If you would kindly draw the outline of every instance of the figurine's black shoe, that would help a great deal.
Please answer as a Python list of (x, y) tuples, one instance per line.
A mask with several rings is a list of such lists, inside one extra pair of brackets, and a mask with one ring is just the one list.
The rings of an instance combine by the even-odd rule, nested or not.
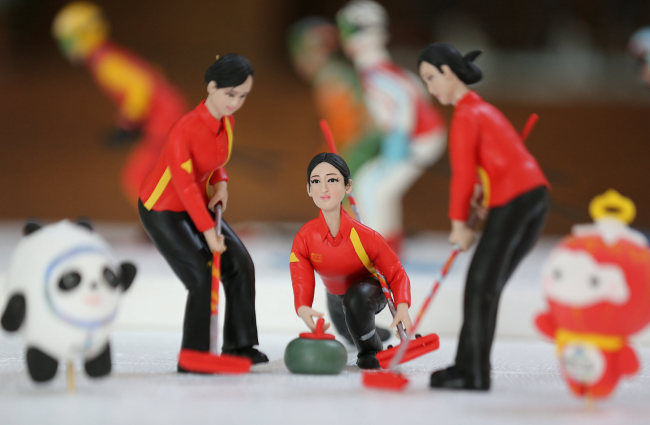
[(376, 352), (365, 352), (363, 353), (359, 353), (357, 359), (357, 366), (362, 369), (380, 369), (380, 364), (376, 357)]
[(435, 388), (440, 388), (466, 390), (480, 390), (487, 391), (490, 387), (490, 383), (489, 372), (486, 377), (476, 376), (473, 374), (460, 369), (456, 366), (451, 366), (445, 369), (439, 370), (433, 373), (430, 378), (430, 387)]
[(240, 348), (227, 350), (223, 350), (223, 353), (236, 356), (245, 357), (249, 358), (253, 364), (268, 363), (269, 361), (268, 357), (263, 353), (255, 348), (251, 347)]

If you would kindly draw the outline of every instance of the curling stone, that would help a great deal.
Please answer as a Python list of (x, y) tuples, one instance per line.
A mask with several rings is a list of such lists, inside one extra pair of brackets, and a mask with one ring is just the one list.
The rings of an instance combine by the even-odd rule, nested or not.
[(343, 344), (335, 340), (334, 335), (323, 332), (324, 319), (320, 318), (317, 322), (316, 331), (314, 332), (302, 333), (288, 344), (285, 350), (284, 357), (285, 364), (292, 373), (305, 374), (339, 374), (345, 366), (347, 361), (347, 352)]

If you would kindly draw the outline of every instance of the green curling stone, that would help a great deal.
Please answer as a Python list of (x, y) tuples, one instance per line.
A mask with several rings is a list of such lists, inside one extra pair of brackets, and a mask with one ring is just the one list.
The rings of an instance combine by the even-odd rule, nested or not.
[(316, 332), (302, 333), (288, 344), (285, 350), (284, 357), (285, 364), (292, 373), (303, 374), (337, 374), (341, 372), (347, 363), (347, 352), (343, 344), (335, 340), (334, 335), (323, 332), (324, 319), (320, 318), (317, 322)]

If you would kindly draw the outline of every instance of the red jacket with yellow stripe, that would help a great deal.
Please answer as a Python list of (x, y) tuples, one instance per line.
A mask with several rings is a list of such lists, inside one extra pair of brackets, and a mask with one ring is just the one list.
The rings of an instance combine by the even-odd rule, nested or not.
[(344, 294), (351, 285), (363, 279), (373, 276), (375, 269), (384, 275), (393, 293), (395, 304), (404, 303), (410, 304), (410, 281), (397, 256), (378, 233), (353, 219), (341, 208), (341, 224), (337, 237), (332, 237), (322, 213), (319, 217), (306, 223), (295, 236), (290, 257), (290, 268), (296, 312), (300, 306), (312, 306), (314, 295), (315, 279), (314, 270), (319, 274), (328, 292), (338, 295)]
[(202, 101), (194, 110), (186, 114), (172, 127), (166, 143), (156, 164), (144, 180), (140, 189), (140, 199), (147, 210), (164, 211), (186, 211), (199, 231), (206, 231), (215, 224), (207, 208), (208, 199), (207, 188), (209, 184), (228, 180), (224, 167), (230, 156), (232, 145), (232, 130), (235, 119), (231, 116), (225, 116), (219, 120), (212, 116)]
[(449, 151), (452, 173), (450, 196), (449, 217), (453, 220), (466, 220), (469, 214), (470, 202), (478, 172), (483, 188), (485, 205), (495, 207), (504, 205), (516, 197), (539, 186), (550, 186), (534, 157), (528, 152), (520, 136), (509, 122), (498, 109), (486, 102), (475, 91), (470, 91), (457, 102), (451, 124), (449, 139)]
[(127, 128), (134, 125), (143, 126), (149, 132), (165, 135), (171, 125), (188, 109), (184, 98), (178, 90), (170, 84), (160, 72), (130, 51), (111, 43), (104, 43), (91, 53), (86, 60), (86, 64), (98, 85), (118, 106), (118, 123)]

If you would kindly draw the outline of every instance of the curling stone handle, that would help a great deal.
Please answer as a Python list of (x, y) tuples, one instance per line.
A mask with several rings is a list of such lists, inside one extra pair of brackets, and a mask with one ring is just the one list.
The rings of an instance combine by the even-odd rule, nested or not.
[(317, 320), (315, 334), (320, 335), (324, 333), (323, 327), (324, 329), (324, 323), (325, 319), (324, 318), (320, 318)]

